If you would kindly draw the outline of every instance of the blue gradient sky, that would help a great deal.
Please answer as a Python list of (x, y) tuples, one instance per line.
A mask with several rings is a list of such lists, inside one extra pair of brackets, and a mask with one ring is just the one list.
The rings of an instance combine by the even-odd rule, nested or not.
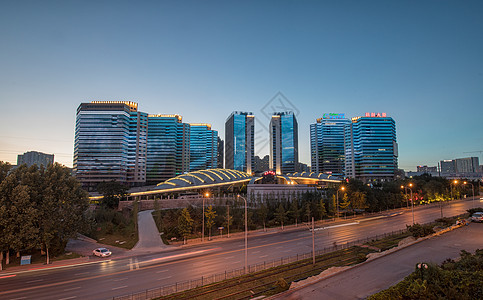
[(16, 163), (16, 155), (31, 150), (55, 154), (55, 160), (72, 167), (75, 114), (79, 103), (94, 100), (130, 100), (138, 102), (140, 110), (150, 113), (178, 113), (189, 123), (211, 123), (224, 140), (224, 121), (233, 110), (252, 111), (261, 122), (257, 124), (257, 155), (268, 155), (268, 147), (263, 147), (268, 135), (259, 124), (269, 124), (261, 109), (280, 91), (298, 109), (300, 160), (310, 164), (309, 143), (309, 124), (326, 112), (344, 113), (349, 117), (361, 116), (366, 112), (385, 112), (396, 120), (399, 149), (399, 167), (412, 171), (420, 164), (436, 165), (438, 160), (472, 156), (483, 157), (478, 153), (463, 152), (483, 150), (483, 1), (140, 1), (4, 1), (0, 1), (0, 101), (3, 113), (0, 119), (0, 160)]

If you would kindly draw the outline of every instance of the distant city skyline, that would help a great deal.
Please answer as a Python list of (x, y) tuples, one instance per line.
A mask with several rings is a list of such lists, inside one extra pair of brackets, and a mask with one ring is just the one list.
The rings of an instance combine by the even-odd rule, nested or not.
[(3, 1), (0, 7), (0, 66), (0, 102), (4, 113), (0, 119), (0, 160), (15, 164), (18, 156), (28, 150), (54, 154), (56, 161), (72, 168), (76, 109), (80, 103), (96, 100), (131, 101), (139, 103), (139, 110), (144, 112), (181, 115), (186, 123), (210, 123), (223, 140), (225, 119), (234, 111), (251, 111), (255, 116), (255, 155), (262, 157), (268, 154), (268, 128), (271, 114), (276, 111), (294, 110), (299, 124), (299, 161), (310, 165), (310, 125), (327, 113), (344, 113), (347, 118), (362, 116), (367, 112), (385, 113), (396, 121), (399, 150), (398, 167), (407, 170), (416, 170), (418, 165), (436, 166), (442, 160), (478, 156), (482, 162), (483, 139), (481, 113), (483, 109), (483, 1), (427, 1), (399, 2), (353, 0), (332, 2), (310, 1), (249, 1), (238, 3), (219, 1), (186, 1), (182, 3), (151, 1), (140, 3), (125, 1), (101, 1), (97, 3), (45, 1)]

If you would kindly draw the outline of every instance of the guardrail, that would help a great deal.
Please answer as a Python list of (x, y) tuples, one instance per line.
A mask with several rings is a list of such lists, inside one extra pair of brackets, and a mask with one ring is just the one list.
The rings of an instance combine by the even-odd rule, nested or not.
[[(272, 260), (261, 263), (249, 265), (246, 273), (244, 268), (235, 269), (221, 273), (213, 274), (196, 279), (188, 280), (156, 288), (141, 291), (121, 296), (113, 297), (113, 300), (141, 300), (152, 299), (158, 297), (167, 296), (171, 294), (210, 284), (240, 276), (247, 274), (261, 271), (302, 260), (312, 258), (313, 254), (312, 252), (295, 255)], [(405, 232), (408, 230), (404, 229), (402, 230), (394, 231), (341, 244), (323, 248), (315, 251), (316, 256), (351, 247), (355, 245), (361, 244), (396, 234), (400, 234)]]

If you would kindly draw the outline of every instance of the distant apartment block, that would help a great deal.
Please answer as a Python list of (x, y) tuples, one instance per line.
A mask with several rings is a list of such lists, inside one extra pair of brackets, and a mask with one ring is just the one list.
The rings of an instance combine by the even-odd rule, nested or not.
[(251, 174), (254, 170), (254, 123), (254, 115), (250, 112), (244, 112), (234, 111), (227, 119), (225, 123), (225, 168), (246, 172)]
[(451, 160), (446, 160), (440, 161), (441, 176), (452, 178), (465, 178), (472, 179), (481, 178), (482, 172), (479, 163), (479, 157), (468, 157), (466, 158), (459, 158)]
[(53, 164), (54, 160), (54, 155), (52, 154), (46, 154), (41, 152), (33, 151), (29, 151), (17, 156), (17, 166), (24, 164), (28, 166), (36, 165), (41, 166), (42, 164), (45, 168), (49, 165)]
[(294, 112), (288, 111), (286, 112), (275, 112), (272, 116), (269, 128), (270, 132), (270, 158), (269, 165), (270, 169), (276, 172), (276, 174), (284, 174), (297, 172), (298, 164), (298, 125)]
[(432, 173), (436, 173), (438, 172), (438, 168), (436, 166), (432, 167), (429, 167), (425, 165), (423, 166), (417, 166), (417, 172), (420, 173), (426, 173), (430, 174)]

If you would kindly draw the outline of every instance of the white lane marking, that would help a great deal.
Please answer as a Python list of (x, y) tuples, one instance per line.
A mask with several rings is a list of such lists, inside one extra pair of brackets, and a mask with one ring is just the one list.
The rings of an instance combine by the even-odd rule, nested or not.
[(65, 289), (62, 291), (70, 291), (82, 288), (80, 287), (75, 287), (73, 288)]
[(26, 299), (26, 297), (18, 297), (20, 298), (15, 298), (9, 300), (17, 300)]
[(127, 278), (113, 279), (112, 281), (116, 282), (119, 281), (127, 280), (129, 278), (125, 277)]
[(269, 257), (267, 256), (269, 255), (262, 255), (264, 256), (259, 256), (259, 258)]
[(113, 288), (110, 290), (115, 290), (124, 288), (128, 287), (126, 284), (125, 286), (115, 287), (117, 288)]
[(58, 299), (61, 300), (65, 300), (72, 299), (76, 298), (76, 296), (72, 296), (70, 297)]
[(135, 265), (136, 269), (137, 269), (141, 268), (139, 266), (139, 262), (137, 257), (135, 257)]
[(169, 271), (170, 270), (166, 269), (164, 270), (156, 271), (156, 273), (161, 273)]
[(43, 279), (38, 279), (36, 280), (28, 281), (25, 283), (31, 283), (43, 281)]
[(358, 222), (354, 222), (350, 223), (342, 224), (330, 226), (318, 228), (313, 229), (315, 230), (315, 231), (328, 229), (333, 228), (347, 226), (352, 225), (356, 225), (360, 223)]
[(252, 252), (252, 254), (256, 254), (262, 252), (260, 251), (256, 251)]
[(81, 273), (77, 273), (73, 275), (82, 275), (91, 273), (89, 272), (83, 272)]
[(134, 270), (133, 269), (132, 258), (130, 258), (130, 261), (128, 265), (129, 265), (130, 271)]
[(172, 278), (172, 276), (168, 276), (166, 277), (156, 279), (159, 280), (163, 280), (167, 279)]

